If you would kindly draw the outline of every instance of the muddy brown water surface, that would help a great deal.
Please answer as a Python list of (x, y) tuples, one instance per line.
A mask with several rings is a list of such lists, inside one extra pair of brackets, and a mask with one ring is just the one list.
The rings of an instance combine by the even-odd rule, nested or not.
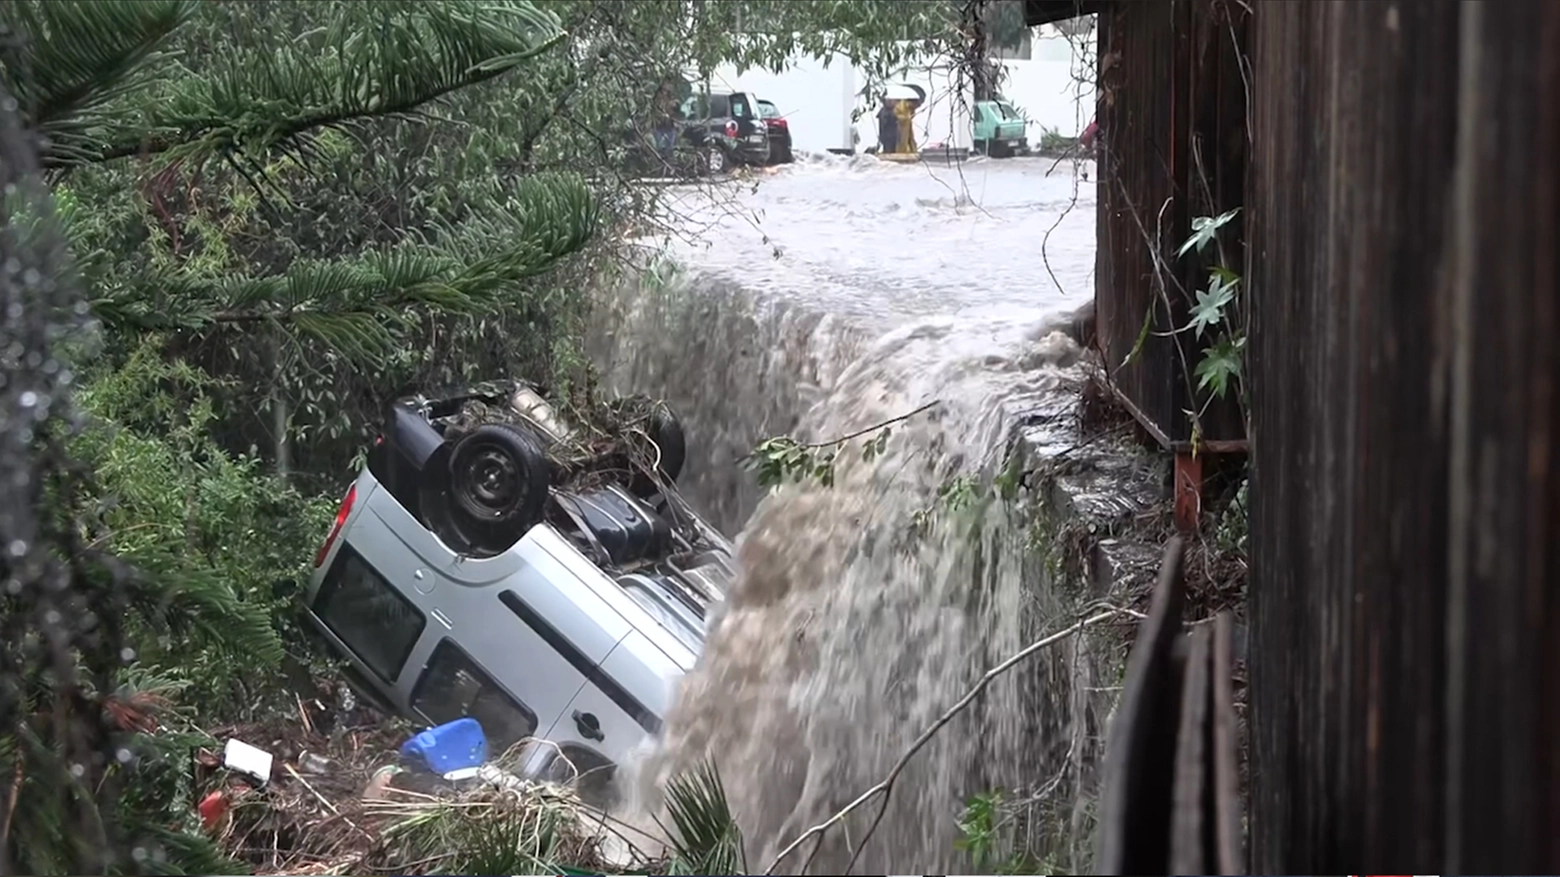
[[(599, 302), (591, 353), (615, 387), (665, 395), (683, 416), (691, 446), (683, 484), (691, 499), (738, 540), (741, 570), (699, 665), (682, 683), (662, 739), (637, 767), (642, 804), (653, 806), (655, 790), (672, 770), (713, 756), (746, 837), (750, 870), (762, 871), (786, 845), (882, 779), (915, 738), (988, 670), (1044, 632), (1070, 623), (1076, 599), (1051, 587), (1025, 515), (1002, 503), (952, 509), (938, 497), (956, 477), (996, 473), (1023, 431), (1034, 447), (1066, 443), (1033, 423), (1073, 406), (1083, 378), (1077, 346), (1063, 333), (1064, 315), (1092, 296), (1095, 219), (1092, 168), (1045, 159), (981, 160), (957, 167), (887, 165), (865, 157), (801, 162), (751, 184), (675, 193), (672, 207), (695, 240), (674, 242), (669, 266)], [(853, 859), (856, 873), (970, 870), (969, 855), (956, 849), (956, 818), (969, 796), (1000, 786), (1034, 798), (1050, 822), (1086, 832), (1086, 803), (1077, 795), (1041, 800), (1078, 767), (1078, 749), (1101, 732), (1086, 700), (1100, 670), (1081, 637), (1002, 677), (927, 744), (900, 777), (880, 826), (867, 838), (875, 802), (826, 835), (806, 870), (838, 874)], [(797, 483), (763, 493), (739, 463), (762, 438), (783, 432), (816, 442), (855, 432), (935, 402), (931, 410), (894, 425), (884, 453), (866, 460), (854, 443), (839, 455), (834, 484)], [(810, 842), (777, 869), (795, 873), (813, 851)]]

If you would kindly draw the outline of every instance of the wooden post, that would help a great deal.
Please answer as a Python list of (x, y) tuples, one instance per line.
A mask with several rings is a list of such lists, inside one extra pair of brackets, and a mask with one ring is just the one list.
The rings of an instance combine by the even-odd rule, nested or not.
[(1192, 533), (1198, 529), (1202, 508), (1202, 490), (1203, 484), (1202, 459), (1200, 455), (1185, 451), (1176, 453), (1174, 465), (1174, 521), (1178, 531), (1182, 533)]

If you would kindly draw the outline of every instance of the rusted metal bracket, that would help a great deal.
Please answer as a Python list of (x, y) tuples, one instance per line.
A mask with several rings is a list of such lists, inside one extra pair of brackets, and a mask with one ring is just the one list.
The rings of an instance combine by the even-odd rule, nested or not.
[(1186, 452), (1176, 452), (1174, 459), (1173, 475), (1174, 481), (1174, 495), (1173, 518), (1178, 532), (1185, 534), (1195, 532), (1198, 528), (1202, 510), (1203, 488), (1203, 460), (1198, 454)]
[(1242, 874), (1242, 847), (1232, 675), (1233, 632), (1229, 614), (1222, 614), (1210, 625), (1201, 623), (1187, 633), (1180, 619), (1184, 601), (1183, 540), (1177, 536), (1168, 543), (1147, 618), (1142, 623), (1129, 660), (1124, 692), (1110, 729), (1106, 757), (1097, 874)]

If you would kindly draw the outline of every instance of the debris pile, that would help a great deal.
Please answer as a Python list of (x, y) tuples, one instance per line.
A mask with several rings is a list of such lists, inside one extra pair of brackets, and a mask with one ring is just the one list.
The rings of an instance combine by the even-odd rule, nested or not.
[(456, 873), (655, 873), (660, 862), (642, 851), (657, 845), (610, 816), (583, 803), (569, 784), (521, 779), (517, 768), (523, 757), (518, 750), (489, 757), (479, 724), (468, 718), (414, 734), (403, 724), (361, 706), (323, 717), (300, 701), (298, 714), (263, 724), (219, 729), (217, 737), (226, 741), (222, 751), (203, 749), (195, 755), (200, 819), (230, 857), (245, 863), (257, 874), (391, 873), (401, 875)]

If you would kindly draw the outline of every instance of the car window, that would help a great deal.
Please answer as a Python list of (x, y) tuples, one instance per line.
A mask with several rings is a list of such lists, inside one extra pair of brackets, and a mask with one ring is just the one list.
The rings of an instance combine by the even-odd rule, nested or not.
[(1004, 118), (1010, 120), (1016, 120), (1022, 118), (1011, 105), (1003, 103), (997, 103), (996, 105)]
[(972, 105), (972, 114), (976, 123), (984, 123), (984, 112), (980, 104)]
[(758, 105), (761, 117), (768, 119), (780, 118), (781, 115), (773, 104), (767, 101), (759, 101)]
[(563, 784), (577, 779), (576, 792), (585, 803), (603, 810), (609, 809), (617, 803), (619, 797), (615, 782), (616, 764), (600, 753), (576, 743), (564, 743), (558, 746), (558, 754), (550, 761), (546, 770), (547, 780)]
[(702, 629), (693, 625), (676, 610), (667, 595), (657, 593), (645, 584), (643, 579), (625, 577), (619, 580), (625, 591), (669, 632), (695, 653), (701, 650), (704, 638)]
[(384, 682), (394, 682), (426, 625), (426, 618), (408, 599), (394, 589), (349, 546), (343, 545), (315, 600), (314, 613)]
[(714, 119), (727, 117), (731, 115), (730, 101), (728, 95), (708, 95), (708, 112), (705, 117)]
[(732, 118), (739, 119), (749, 118), (750, 114), (750, 110), (746, 98), (742, 95), (732, 95), (730, 98), (730, 114)]
[(450, 639), (445, 637), (436, 647), (413, 691), (411, 706), (436, 726), (468, 716), (477, 720), (489, 741), (490, 751), (496, 756), (535, 733), (539, 723), (535, 713), (509, 695), (473, 660)]

